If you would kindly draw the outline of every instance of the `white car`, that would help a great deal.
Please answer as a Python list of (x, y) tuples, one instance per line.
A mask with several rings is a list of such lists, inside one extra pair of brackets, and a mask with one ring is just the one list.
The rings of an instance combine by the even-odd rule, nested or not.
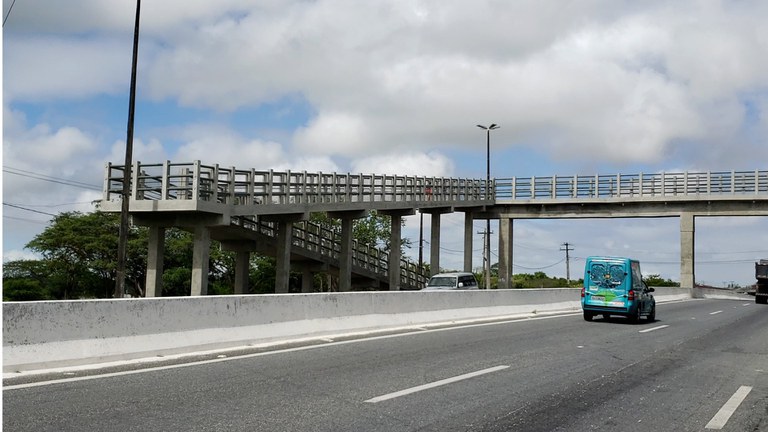
[(435, 275), (431, 277), (424, 290), (458, 290), (479, 289), (478, 284), (474, 274), (467, 272), (457, 272), (453, 273), (444, 273)]

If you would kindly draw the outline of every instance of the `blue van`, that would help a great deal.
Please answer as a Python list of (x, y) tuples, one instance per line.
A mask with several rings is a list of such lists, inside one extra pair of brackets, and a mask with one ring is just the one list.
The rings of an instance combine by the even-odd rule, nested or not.
[(606, 319), (611, 315), (619, 315), (628, 317), (632, 322), (638, 322), (643, 315), (649, 321), (655, 321), (656, 307), (655, 300), (651, 293), (655, 291), (643, 282), (639, 262), (630, 258), (593, 256), (586, 259), (584, 281), (584, 285), (581, 292), (581, 301), (584, 319), (590, 322), (595, 315), (602, 314)]

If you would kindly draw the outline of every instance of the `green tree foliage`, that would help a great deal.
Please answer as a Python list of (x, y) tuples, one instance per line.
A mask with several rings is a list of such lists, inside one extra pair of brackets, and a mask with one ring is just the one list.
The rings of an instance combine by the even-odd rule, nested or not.
[(676, 282), (669, 279), (664, 279), (658, 274), (652, 274), (644, 278), (645, 283), (650, 287), (678, 287), (680, 286), (679, 282)]
[[(99, 212), (85, 214), (78, 212), (67, 212), (57, 215), (46, 229), (25, 246), (42, 256), (49, 272), (48, 289), (53, 297), (59, 299), (105, 297), (109, 295), (114, 285), (116, 262), (116, 253), (119, 229), (119, 215)], [(144, 280), (146, 266), (146, 230), (132, 228), (128, 235), (129, 241), (126, 279), (135, 282)]]
[[(3, 300), (11, 301), (81, 298), (108, 298), (112, 296), (116, 271), (116, 254), (119, 232), (119, 214), (98, 212), (92, 213), (68, 212), (56, 216), (45, 230), (28, 243), (26, 247), (41, 256), (41, 260), (16, 261), (3, 264)], [(180, 229), (170, 228), (165, 230), (165, 245), (162, 282), (164, 296), (186, 296), (190, 294), (193, 251), (193, 234)], [(132, 226), (129, 231), (126, 276), (126, 288), (133, 296), (143, 296), (145, 291), (148, 228)], [(221, 250), (220, 243), (213, 241), (210, 252), (208, 294), (231, 294), (234, 286), (235, 253)], [(390, 217), (372, 212), (367, 217), (356, 220), (353, 226), (353, 235), (359, 243), (382, 248), (388, 248), (391, 230)], [(249, 271), (249, 284), (251, 293), (273, 293), (275, 284), (275, 259), (252, 254)], [(340, 234), (341, 222), (323, 215), (313, 215), (314, 221)], [(337, 284), (327, 275), (317, 275), (315, 285), (332, 291)], [(291, 292), (301, 291), (301, 274), (291, 274), (289, 282)]]

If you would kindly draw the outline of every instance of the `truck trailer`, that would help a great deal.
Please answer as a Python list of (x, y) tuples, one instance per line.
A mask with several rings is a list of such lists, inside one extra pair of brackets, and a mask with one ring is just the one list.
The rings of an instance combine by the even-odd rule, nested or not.
[(757, 280), (755, 291), (755, 302), (759, 304), (764, 304), (768, 303), (768, 259), (762, 259), (755, 263), (755, 276)]

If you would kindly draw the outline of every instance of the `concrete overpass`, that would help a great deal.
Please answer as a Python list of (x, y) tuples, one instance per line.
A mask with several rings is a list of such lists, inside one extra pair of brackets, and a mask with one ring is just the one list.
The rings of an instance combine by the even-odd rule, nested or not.
[[(490, 180), (383, 175), (262, 171), (193, 163), (166, 162), (151, 164), (136, 162), (131, 170), (130, 212), (134, 223), (150, 227), (147, 281), (147, 296), (160, 296), (164, 229), (173, 226), (191, 230), (195, 236), (192, 295), (204, 295), (207, 291), (207, 262), (211, 239), (220, 240), (224, 248), (237, 252), (236, 293), (247, 293), (247, 265), (250, 252), (262, 250), (266, 240), (254, 234), (264, 232), (259, 227), (270, 226), (273, 245), (270, 249), (277, 258), (276, 293), (288, 293), (288, 277), (293, 261), (309, 276), (314, 269), (337, 269), (341, 291), (353, 290), (353, 275), (376, 279), (369, 272), (368, 259), (381, 263), (380, 250), (374, 259), (353, 249), (352, 221), (372, 210), (392, 216), (391, 250), (384, 264), (373, 269), (383, 281), (374, 282), (374, 287), (396, 290), (417, 286), (423, 275), (410, 276), (409, 264), (400, 261), (401, 217), (419, 212), (431, 214), (430, 267), (436, 272), (440, 267), (440, 219), (442, 214), (458, 211), (465, 213), (464, 248), (464, 271), (472, 270), (473, 219), (499, 219), (499, 288), (509, 288), (511, 283), (513, 219), (561, 218), (680, 217), (681, 267), (681, 286), (695, 287), (694, 258), (695, 218), (707, 216), (768, 216), (768, 170), (506, 178)], [(325, 238), (320, 233), (308, 245), (296, 240), (311, 213), (322, 212), (341, 220), (342, 229), (339, 238)], [(107, 164), (101, 208), (105, 211), (120, 212), (125, 166)], [(311, 250), (324, 243), (338, 246), (312, 256), (298, 250)]]

